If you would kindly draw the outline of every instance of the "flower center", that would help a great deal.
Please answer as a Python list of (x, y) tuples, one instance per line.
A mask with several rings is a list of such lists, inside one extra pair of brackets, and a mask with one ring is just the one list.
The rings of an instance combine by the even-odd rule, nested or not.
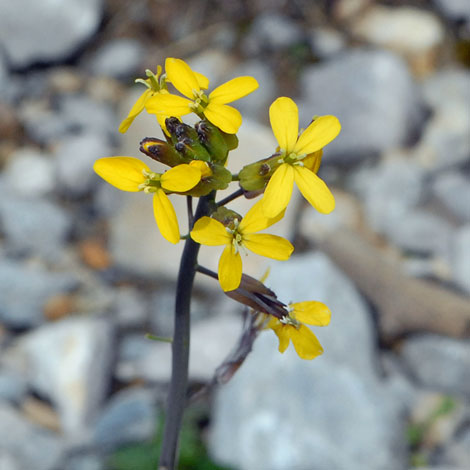
[(146, 180), (138, 186), (140, 190), (146, 193), (155, 193), (161, 186), (161, 175), (157, 173), (146, 171), (148, 170), (143, 170), (142, 172)]

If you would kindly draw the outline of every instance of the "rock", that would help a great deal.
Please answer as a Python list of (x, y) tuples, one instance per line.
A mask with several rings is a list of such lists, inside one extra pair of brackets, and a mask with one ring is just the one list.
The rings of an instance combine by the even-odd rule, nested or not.
[(43, 307), (49, 298), (60, 293), (70, 291), (78, 286), (78, 279), (73, 275), (66, 272), (51, 272), (41, 268), (28, 266), (4, 259), (0, 264), (0, 319), (7, 327), (18, 328), (27, 328), (39, 325), (44, 322)]
[(467, 23), (470, 22), (470, 9), (467, 0), (433, 0), (433, 2), (442, 14), (448, 19), (456, 22), (460, 20), (466, 21)]
[[(224, 82), (233, 78), (240, 74), (233, 73), (233, 69), (237, 66), (237, 64), (232, 55), (228, 54), (220, 49), (208, 49), (192, 57), (188, 61), (188, 63), (192, 69), (203, 74), (208, 78), (210, 83), (209, 89), (212, 90)], [(218, 42), (214, 42), (214, 44), (218, 44)]]
[(468, 398), (470, 394), (470, 345), (467, 341), (447, 338), (429, 334), (424, 334), (404, 341), (401, 352), (403, 360), (420, 384), (430, 389), (450, 394), (463, 396)]
[(95, 417), (107, 391), (113, 350), (113, 330), (111, 325), (104, 320), (89, 318), (69, 318), (40, 328), (22, 338), (19, 346), (26, 356), (28, 377), (32, 387), (52, 401), (55, 405), (59, 413), (63, 430), (70, 435), (80, 435)]
[(121, 391), (113, 396), (102, 412), (95, 426), (93, 440), (99, 449), (107, 452), (111, 452), (122, 446), (149, 440), (153, 437), (157, 422), (157, 414), (155, 404), (155, 397), (153, 391), (137, 388), (130, 388)]
[(390, 219), (390, 225), (385, 229), (384, 233), (389, 240), (403, 250), (423, 255), (446, 255), (450, 246), (453, 230), (450, 224), (443, 218), (425, 210), (416, 209), (405, 213), (399, 219), (395, 219), (395, 224)]
[(8, 195), (0, 200), (0, 219), (2, 226), (2, 230), (6, 237), (7, 247), (10, 252), (24, 254), (32, 253), (41, 255), (49, 259), (56, 259), (63, 250), (66, 238), (70, 231), (72, 222), (69, 213), (50, 200), (12, 197)]
[[(0, 453), (3, 454), (6, 450), (18, 465), (18, 470), (26, 470), (30, 469), (41, 470), (54, 470), (60, 467), (64, 451), (64, 445), (60, 439), (50, 432), (40, 428), (27, 421), (21, 414), (12, 407), (4, 403), (0, 403), (0, 422), (3, 424), (0, 427)], [(5, 470), (11, 470), (7, 466)]]
[[(233, 315), (221, 315), (217, 317), (197, 322), (191, 330), (189, 375), (191, 380), (202, 381), (209, 381), (213, 376), (215, 370), (223, 361), (237, 341), (241, 328), (241, 320)], [(134, 337), (132, 345), (126, 343), (127, 351), (121, 350), (123, 361), (118, 364), (116, 374), (120, 381), (129, 382), (141, 379), (153, 382), (157, 381), (162, 382), (169, 381), (171, 370), (171, 344), (148, 339), (148, 345)], [(132, 355), (128, 352), (132, 346)]]
[(0, 368), (0, 401), (8, 401), (13, 404), (18, 405), (22, 403), (27, 393), (27, 386), (25, 378), (18, 373), (11, 369), (5, 368)]
[[(20, 10), (13, 4), (7, 0), (1, 0), (0, 9), (3, 13), (0, 20), (0, 39), (10, 64), (14, 68), (24, 68), (35, 63), (54, 62), (71, 57), (94, 33), (99, 25), (102, 14), (102, 0), (70, 0), (66, 3), (56, 2), (50, 2), (41, 5), (33, 1), (23, 0)], [(29, 34), (24, 34), (25, 30)]]
[(470, 179), (465, 177), (462, 173), (455, 171), (450, 171), (440, 174), (436, 174), (436, 178), (433, 182), (432, 187), (433, 192), (440, 202), (455, 216), (462, 222), (470, 222), (470, 207), (468, 203), (470, 200)]
[(325, 150), (324, 161), (350, 163), (406, 143), (419, 129), (423, 121), (420, 99), (415, 86), (404, 62), (391, 52), (359, 49), (347, 53), (341, 54), (328, 62), (307, 67), (301, 75), (301, 89), (303, 93), (303, 100), (299, 107), (301, 125), (307, 125), (314, 115), (332, 114), (338, 117), (342, 125), (342, 132)]
[(448, 445), (441, 460), (453, 468), (459, 468), (463, 469), (467, 467), (470, 462), (470, 430), (468, 424), (463, 431), (459, 432), (455, 439)]
[(5, 470), (21, 470), (19, 465), (20, 465), (17, 459), (6, 450), (0, 450), (0, 468), (1, 468)]
[(55, 178), (53, 162), (49, 155), (30, 148), (21, 148), (11, 155), (3, 172), (5, 183), (12, 191), (19, 195), (32, 197), (43, 196), (52, 192), (55, 187)]
[(268, 11), (258, 15), (252, 23), (248, 34), (245, 38), (243, 47), (249, 54), (254, 55), (267, 51), (273, 51), (281, 49), (285, 49), (301, 41), (303, 34), (296, 22), (287, 16)]
[(255, 344), (254, 350), (231, 381), (218, 390), (212, 420), (209, 443), (211, 454), (220, 463), (245, 470), (252, 469), (320, 468), (340, 470), (402, 468), (407, 460), (405, 446), (400, 437), (405, 428), (400, 415), (401, 402), (380, 382), (374, 363), (373, 327), (365, 305), (349, 281), (321, 253), (294, 258), (282, 264), (276, 263), (267, 284), (285, 301), (320, 300), (327, 303), (332, 311), (332, 323), (327, 328), (315, 331), (325, 349), (325, 354), (312, 362), (302, 361), (291, 347), (282, 355), (276, 350), (277, 341), (271, 331), (262, 334)]
[(344, 50), (346, 46), (346, 41), (343, 35), (338, 30), (327, 28), (315, 28), (310, 35), (310, 44), (313, 54), (320, 59), (329, 59)]
[(457, 285), (470, 295), (470, 224), (467, 224), (458, 230), (453, 237), (451, 251), (451, 265), (453, 278)]
[(147, 319), (148, 315), (148, 302), (146, 297), (140, 292), (132, 287), (121, 287), (115, 291), (113, 298), (113, 304), (112, 309), (118, 325), (124, 328), (143, 326)]
[(359, 17), (352, 27), (353, 33), (358, 37), (380, 47), (384, 47), (395, 51), (403, 55), (409, 62), (415, 73), (420, 76), (425, 75), (433, 70), (437, 57), (437, 50), (443, 43), (445, 36), (444, 28), (438, 19), (432, 12), (421, 9), (406, 6), (400, 7), (389, 7), (381, 5), (374, 5)]
[(99, 158), (110, 156), (112, 152), (111, 147), (105, 137), (99, 133), (90, 132), (73, 137), (69, 137), (61, 141), (56, 150), (55, 154), (57, 169), (57, 174), (58, 182), (62, 190), (77, 196), (82, 196), (89, 192), (99, 180), (93, 169), (94, 162)]
[(467, 108), (470, 106), (470, 91), (468, 85), (470, 78), (470, 72), (464, 69), (452, 68), (441, 70), (423, 82), (422, 88), (423, 97), (427, 105), (436, 111), (449, 106), (452, 108), (457, 105), (460, 105)]
[(66, 468), (68, 470), (106, 470), (105, 464), (102, 457), (91, 453), (83, 452), (83, 451), (78, 454), (72, 456), (67, 459)]
[(88, 67), (92, 74), (105, 76), (123, 80), (127, 80), (134, 77), (138, 72), (144, 58), (145, 49), (136, 39), (122, 38), (109, 41), (96, 52), (89, 62)]

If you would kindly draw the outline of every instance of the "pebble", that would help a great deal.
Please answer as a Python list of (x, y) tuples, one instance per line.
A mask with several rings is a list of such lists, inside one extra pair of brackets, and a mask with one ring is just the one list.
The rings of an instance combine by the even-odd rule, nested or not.
[[(48, 271), (42, 268), (4, 259), (0, 264), (0, 321), (10, 328), (30, 328), (44, 323), (43, 309), (48, 299), (55, 295), (70, 291), (78, 286), (78, 280), (74, 275), (66, 272), (56, 272)], [(24, 295), (25, 291), (29, 295)]]
[(433, 0), (433, 2), (442, 14), (448, 19), (452, 21), (456, 21), (463, 20), (469, 23), (470, 21), (470, 9), (467, 0)]
[(321, 59), (330, 59), (337, 54), (344, 50), (346, 46), (346, 41), (344, 37), (341, 33), (334, 29), (318, 27), (312, 30), (310, 37), (310, 46), (312, 51), (315, 56)]
[(404, 62), (390, 51), (358, 49), (338, 55), (326, 62), (306, 67), (300, 78), (300, 88), (303, 94), (303, 99), (299, 105), (300, 121), (302, 126), (308, 124), (314, 115), (336, 115), (342, 124), (342, 130), (339, 136), (325, 148), (324, 162), (341, 163), (352, 163), (377, 154), (388, 149), (398, 147), (406, 143), (422, 127), (423, 117), (420, 99), (415, 85)]
[(87, 65), (91, 73), (95, 75), (100, 75), (108, 77), (112, 77), (122, 80), (128, 80), (133, 78), (139, 72), (144, 58), (145, 50), (141, 43), (135, 39), (125, 38), (118, 38), (108, 42), (96, 52)]
[(36, 197), (51, 194), (55, 188), (56, 183), (54, 169), (54, 164), (50, 155), (32, 148), (20, 148), (11, 155), (3, 170), (3, 176), (6, 186), (20, 196)]
[(112, 308), (113, 314), (119, 326), (123, 328), (128, 328), (142, 326), (145, 324), (148, 316), (148, 303), (145, 295), (133, 287), (121, 287), (113, 292)]
[(441, 203), (460, 221), (466, 223), (470, 223), (470, 207), (469, 203), (470, 199), (470, 179), (465, 176), (462, 173), (455, 170), (450, 170), (450, 171), (436, 174), (436, 177), (432, 184), (432, 191)]
[(47, 397), (54, 403), (59, 414), (62, 428), (66, 434), (76, 436), (82, 433), (96, 417), (108, 388), (113, 350), (113, 328), (110, 323), (100, 319), (75, 317), (66, 319), (41, 327), (21, 338), (19, 346), (26, 358), (28, 381), (35, 390)]
[(26, 397), (27, 391), (27, 384), (25, 378), (19, 373), (13, 369), (0, 367), (0, 401), (7, 401), (15, 405), (20, 405)]
[(402, 359), (419, 383), (427, 389), (464, 397), (470, 397), (470, 345), (469, 341), (448, 338), (430, 334), (423, 334), (404, 341), (401, 351)]
[(92, 132), (88, 132), (80, 135), (66, 138), (60, 141), (55, 151), (56, 169), (58, 182), (63, 192), (77, 196), (82, 196), (89, 192), (99, 180), (93, 169), (94, 162), (99, 158), (110, 156), (112, 152), (111, 147), (106, 137), (98, 133)]
[[(33, 424), (24, 418), (16, 409), (5, 403), (0, 403), (0, 422), (3, 424), (0, 427), (0, 453), (8, 452), (20, 470), (54, 470), (60, 467), (64, 452), (64, 444), (56, 435)], [(7, 466), (6, 470), (10, 470)]]
[(451, 262), (452, 276), (456, 284), (465, 292), (470, 295), (470, 224), (466, 224), (457, 230), (453, 236), (450, 256)]
[[(65, 4), (54, 2), (40, 4), (32, 0), (23, 0), (21, 10), (17, 10), (17, 5), (6, 0), (0, 0), (0, 9), (2, 13), (0, 20), (0, 41), (6, 54), (10, 67), (17, 69), (40, 63), (55, 62), (69, 58), (95, 33), (101, 19), (103, 5), (100, 0), (70, 0)], [(80, 21), (76, 21), (79, 16)], [(24, 34), (25, 30), (29, 34)]]
[(95, 426), (93, 440), (100, 450), (107, 452), (112, 452), (120, 447), (134, 443), (140, 443), (150, 440), (154, 435), (157, 422), (157, 413), (155, 403), (155, 394), (150, 390), (135, 387), (123, 390), (112, 396), (110, 400), (104, 408)]

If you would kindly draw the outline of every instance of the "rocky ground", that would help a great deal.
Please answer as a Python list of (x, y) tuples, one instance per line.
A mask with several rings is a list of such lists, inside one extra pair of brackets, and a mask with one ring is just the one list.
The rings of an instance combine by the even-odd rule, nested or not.
[[(62, 7), (25, 0), (24, 14), (16, 3), (0, 0), (0, 388), (0, 470), (148, 470), (153, 464), (122, 458), (123, 447), (152, 440), (161, 419), (170, 359), (169, 344), (147, 340), (145, 333), (171, 336), (175, 273), (181, 246), (171, 247), (159, 236), (146, 195), (121, 193), (103, 182), (91, 171), (94, 160), (105, 155), (138, 155), (138, 143), (143, 137), (159, 135), (154, 120), (141, 115), (124, 137), (116, 129), (141, 90), (131, 82), (168, 56), (183, 57), (215, 85), (235, 76), (248, 74), (257, 77), (261, 89), (238, 104), (244, 117), (239, 146), (228, 164), (234, 172), (246, 162), (270, 155), (275, 144), (266, 117), (270, 102), (282, 94), (297, 100), (303, 124), (315, 114), (336, 114), (344, 127), (338, 139), (326, 148), (321, 173), (337, 197), (337, 211), (323, 217), (297, 199), (276, 232), (294, 240), (298, 253), (283, 264), (249, 258), (247, 272), (258, 277), (271, 265), (268, 284), (283, 301), (317, 299), (328, 304), (333, 313), (331, 325), (317, 332), (326, 354), (312, 362), (301, 361), (291, 350), (280, 356), (273, 333), (262, 333), (253, 352), (231, 382), (203, 398), (197, 427), (214, 463), (239, 470), (396, 470), (416, 467), (440, 470), (462, 470), (470, 467), (470, 124), (470, 8), (467, 0), (374, 2), (366, 0), (323, 2), (224, 2), (67, 0)], [(214, 370), (236, 342), (241, 323), (240, 308), (223, 295), (217, 286), (202, 278), (197, 283), (193, 307), (191, 377), (194, 390), (210, 380)], [(206, 249), (201, 258), (214, 265), (218, 252)], [(187, 468), (197, 468), (203, 457), (194, 457)]]

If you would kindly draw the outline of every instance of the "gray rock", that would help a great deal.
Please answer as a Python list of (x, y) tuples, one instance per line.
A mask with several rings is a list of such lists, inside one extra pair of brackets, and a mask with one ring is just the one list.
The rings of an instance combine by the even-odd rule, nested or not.
[(54, 165), (50, 156), (34, 149), (22, 148), (12, 154), (5, 167), (3, 172), (5, 183), (12, 190), (19, 195), (32, 197), (43, 196), (50, 193), (54, 190), (55, 184)]
[(419, 94), (405, 64), (400, 58), (389, 52), (360, 49), (342, 54), (323, 64), (313, 65), (305, 69), (301, 77), (301, 89), (304, 93), (303, 100), (299, 107), (300, 121), (304, 126), (316, 115), (332, 114), (338, 117), (342, 125), (342, 131), (336, 140), (327, 146), (325, 156), (328, 160), (349, 163), (403, 144), (418, 130), (423, 120)]
[(291, 346), (282, 356), (276, 349), (278, 343), (271, 331), (267, 331), (256, 341), (254, 350), (228, 385), (219, 389), (216, 398), (209, 443), (212, 455), (220, 462), (244, 470), (329, 469), (342, 470), (403, 468), (407, 459), (401, 438), (405, 426), (400, 417), (401, 401), (379, 381), (374, 362), (373, 328), (365, 306), (350, 282), (338, 272), (323, 254), (297, 256), (284, 263), (275, 265), (268, 283), (283, 301), (320, 300), (328, 304), (332, 312), (332, 322), (327, 328), (315, 330), (325, 350), (325, 354), (312, 362), (300, 360)]
[(457, 285), (470, 294), (470, 224), (467, 224), (459, 229), (455, 234), (452, 241), (451, 252), (451, 260), (452, 276)]
[(67, 458), (66, 467), (65, 465), (66, 470), (106, 470), (105, 464), (102, 457), (91, 453), (81, 452), (80, 454), (71, 456), (72, 457)]
[(89, 318), (70, 318), (53, 324), (45, 325), (22, 338), (19, 346), (26, 356), (28, 378), (32, 387), (52, 400), (59, 413), (63, 430), (70, 435), (80, 435), (96, 416), (107, 390), (113, 351), (113, 327), (104, 320)]
[(385, 236), (394, 244), (404, 250), (424, 255), (447, 255), (450, 246), (453, 233), (453, 228), (446, 220), (439, 216), (423, 210), (416, 209), (405, 213), (399, 218), (395, 219), (395, 224), (391, 218), (389, 225), (384, 232)]
[(451, 68), (438, 71), (424, 82), (422, 86), (423, 97), (427, 105), (436, 110), (449, 106), (453, 106), (459, 104), (465, 107), (470, 106), (470, 89), (468, 85), (470, 78), (470, 72), (464, 69)]
[(69, 213), (50, 200), (42, 199), (19, 198), (8, 195), (0, 200), (0, 214), (1, 230), (6, 236), (8, 250), (15, 253), (26, 254), (32, 253), (41, 255), (52, 260), (60, 254), (71, 228), (72, 221)]
[(321, 59), (328, 59), (344, 50), (346, 45), (346, 41), (343, 35), (338, 30), (325, 28), (315, 28), (310, 35), (310, 44), (313, 54)]
[(122, 446), (151, 439), (154, 434), (157, 422), (157, 416), (154, 393), (150, 390), (135, 388), (130, 388), (122, 391), (112, 397), (110, 401), (106, 406), (96, 424), (93, 440), (96, 445), (107, 452), (112, 451)]
[(59, 61), (71, 56), (86, 41), (91, 37), (98, 27), (102, 13), (102, 0), (70, 0), (66, 3), (56, 2), (39, 3), (28, 0), (23, 0), (20, 4), (11, 2), (7, 0), (1, 0), (0, 7), (2, 14), (0, 20), (0, 39), (10, 64), (15, 68), (22, 68), (35, 63)]
[(120, 38), (108, 42), (97, 51), (90, 61), (88, 67), (93, 74), (125, 80), (134, 77), (139, 69), (143, 60), (145, 51), (141, 43), (137, 40), (125, 38)]
[(16, 405), (21, 404), (27, 393), (27, 386), (26, 379), (17, 372), (6, 368), (0, 368), (0, 401), (8, 401)]
[(467, 22), (470, 22), (470, 8), (468, 2), (465, 0), (433, 0), (433, 2), (443, 15), (448, 19), (453, 21), (464, 20)]
[(268, 11), (258, 15), (252, 23), (248, 34), (244, 40), (244, 47), (249, 54), (257, 54), (267, 50), (272, 50), (285, 49), (302, 40), (302, 31), (295, 21), (287, 16)]
[(0, 450), (0, 468), (3, 470), (21, 470), (20, 465), (18, 461), (11, 453), (6, 450)]
[(29, 267), (22, 264), (6, 260), (2, 260), (0, 264), (0, 319), (7, 327), (24, 328), (36, 326), (44, 322), (43, 308), (47, 300), (52, 296), (70, 291), (78, 286), (78, 280), (73, 274), (61, 272), (51, 272), (38, 267)]
[(63, 190), (77, 196), (83, 196), (93, 188), (94, 184), (98, 183), (99, 179), (93, 170), (93, 164), (99, 158), (110, 156), (112, 151), (107, 139), (101, 134), (92, 132), (88, 132), (74, 137), (69, 137), (61, 141), (56, 149), (56, 161), (57, 177), (59, 184)]
[(418, 381), (427, 388), (454, 395), (470, 396), (470, 341), (453, 339), (427, 334), (405, 340), (401, 351), (403, 360)]
[(141, 326), (146, 322), (148, 315), (148, 302), (141, 292), (131, 287), (123, 287), (115, 291), (113, 298), (113, 311), (118, 325), (125, 328)]
[[(0, 403), (0, 421), (2, 424), (0, 427), (0, 453), (8, 451), (18, 465), (18, 470), (54, 470), (60, 467), (64, 450), (64, 444), (59, 438), (48, 431), (40, 428), (28, 421), (17, 411), (12, 407), (4, 403)], [(5, 470), (10, 470), (7, 466)]]
[(470, 179), (466, 178), (462, 173), (455, 171), (451, 171), (441, 174), (437, 174), (432, 186), (433, 192), (436, 196), (450, 212), (461, 221), (466, 222), (470, 222), (470, 206), (468, 202), (470, 201)]

